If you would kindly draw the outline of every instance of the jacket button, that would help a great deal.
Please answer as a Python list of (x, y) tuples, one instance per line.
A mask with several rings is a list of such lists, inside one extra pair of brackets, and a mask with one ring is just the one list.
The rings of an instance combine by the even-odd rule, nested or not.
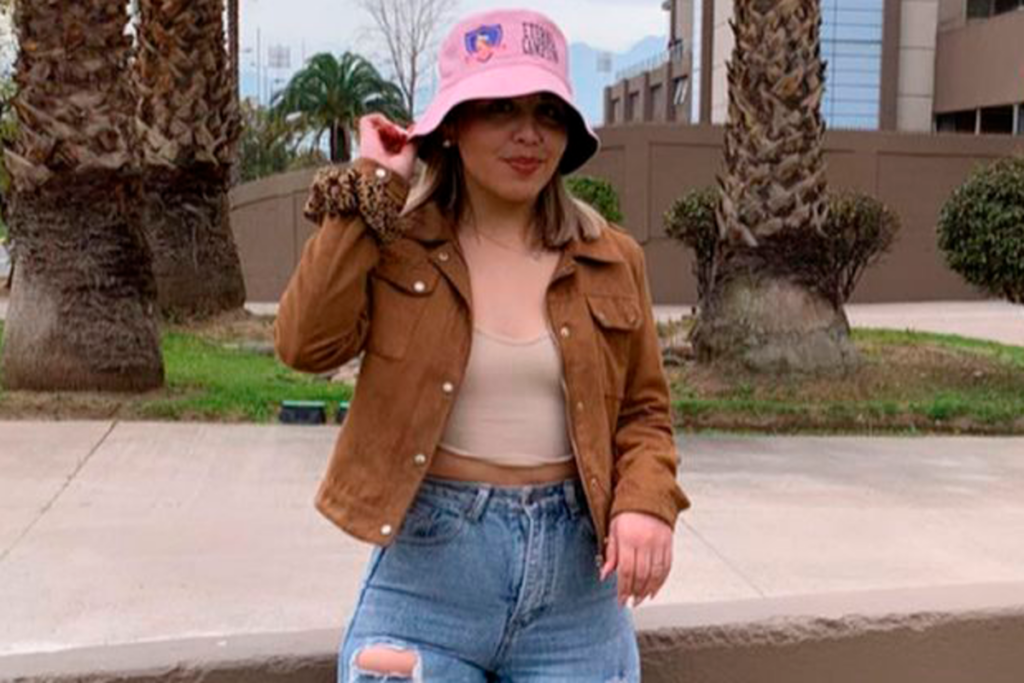
[(449, 256), (448, 252), (444, 251), (442, 251), (438, 253), (438, 259), (443, 262), (447, 262), (449, 260)]
[(421, 465), (426, 463), (427, 459), (426, 455), (422, 453), (419, 453), (414, 456), (414, 461), (417, 465)]
[(381, 528), (381, 533), (384, 535), (390, 535), (392, 532), (392, 526), (389, 524), (384, 524)]
[(450, 394), (454, 391), (454, 385), (450, 382), (443, 382), (442, 389), (445, 393)]
[(570, 336), (570, 331), (568, 326), (562, 326), (559, 331), (560, 335), (564, 338), (566, 338)]
[(576, 404), (577, 411), (578, 410), (583, 410), (584, 406), (584, 404), (582, 401), (578, 401)]
[(387, 172), (385, 169), (379, 168), (375, 171), (376, 178), (383, 179), (387, 177)]
[(592, 486), (597, 487), (598, 485), (598, 480), (596, 477), (592, 476), (590, 479)]
[(413, 289), (417, 292), (421, 293), (425, 291), (427, 285), (422, 281), (416, 281), (413, 285)]

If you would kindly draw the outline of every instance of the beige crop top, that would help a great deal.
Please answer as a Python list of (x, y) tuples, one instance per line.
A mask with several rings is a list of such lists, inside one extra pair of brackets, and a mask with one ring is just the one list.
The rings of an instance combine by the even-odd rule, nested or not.
[(550, 332), (532, 341), (512, 340), (476, 328), (465, 374), (440, 443), (441, 447), (459, 455), (485, 460), (499, 465), (524, 467), (571, 461), (573, 457), (567, 429), (560, 356)]

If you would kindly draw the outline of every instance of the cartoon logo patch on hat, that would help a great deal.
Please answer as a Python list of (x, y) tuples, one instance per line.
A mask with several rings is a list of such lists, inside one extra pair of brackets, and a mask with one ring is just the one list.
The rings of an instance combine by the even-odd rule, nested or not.
[(484, 63), (490, 60), (499, 49), (504, 47), (502, 43), (503, 31), (501, 25), (484, 25), (465, 34), (465, 45), (468, 53), (467, 62), (474, 59), (479, 62)]

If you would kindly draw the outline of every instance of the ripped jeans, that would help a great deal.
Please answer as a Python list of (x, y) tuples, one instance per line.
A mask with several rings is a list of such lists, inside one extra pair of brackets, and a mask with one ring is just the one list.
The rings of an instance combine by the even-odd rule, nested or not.
[[(528, 486), (498, 486), (483, 482), (463, 482), (426, 477), (391, 545), (374, 549), (364, 571), (357, 603), (345, 632), (338, 658), (338, 683), (397, 682), (438, 683), (640, 683), (639, 656), (631, 608), (617, 605), (616, 571), (601, 583), (595, 560), (597, 540), (579, 479)], [(415, 663), (409, 673), (357, 666), (359, 652), (376, 644), (415, 655)]]

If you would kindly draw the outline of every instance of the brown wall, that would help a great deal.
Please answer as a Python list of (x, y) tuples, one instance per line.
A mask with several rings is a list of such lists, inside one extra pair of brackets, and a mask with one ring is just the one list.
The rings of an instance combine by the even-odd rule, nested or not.
[(972, 20), (957, 28), (939, 32), (937, 42), (934, 109), (937, 113), (957, 111), (995, 105), (1002, 105), (1024, 101), (1024, 12), (1018, 11), (979, 20)]
[(259, 302), (278, 301), (301, 254), (302, 246), (314, 230), (314, 226), (303, 218), (302, 209), (314, 171), (306, 170), (278, 175), (236, 187), (230, 192), (232, 226), (242, 264), (248, 300)]
[[(857, 189), (878, 197), (900, 215), (904, 227), (891, 255), (866, 273), (854, 295), (854, 302), (907, 301), (975, 299), (980, 296), (944, 265), (936, 243), (935, 226), (941, 205), (976, 163), (1010, 154), (1014, 149), (1024, 154), (1024, 140), (1001, 136), (940, 136), (891, 132), (835, 131), (825, 134), (827, 173), (831, 187)], [(662, 217), (674, 200), (691, 188), (714, 184), (721, 162), (722, 126), (644, 126), (602, 128), (602, 152), (581, 171), (608, 178), (618, 189), (626, 225), (646, 248), (653, 294), (657, 303), (695, 303), (696, 293), (689, 251), (665, 235)]]
[[(883, 262), (866, 273), (853, 297), (855, 302), (955, 300), (979, 299), (979, 294), (962, 282), (959, 276), (946, 268), (936, 244), (935, 226), (940, 207), (953, 189), (963, 182), (974, 164), (1024, 150), (1024, 139), (1005, 136), (974, 136), (909, 134), (890, 132), (836, 131), (825, 134), (827, 174), (832, 187), (857, 189), (876, 196), (899, 213), (904, 225), (897, 245)], [(580, 172), (607, 178), (617, 187), (627, 227), (645, 247), (653, 296), (657, 304), (691, 304), (697, 302), (690, 252), (664, 234), (662, 216), (674, 200), (690, 189), (713, 184), (721, 162), (722, 126), (643, 125), (601, 128), (602, 151)], [(231, 192), (233, 222), (250, 301), (277, 301), (299, 256), (302, 245), (314, 229), (300, 214), (313, 171), (299, 171), (240, 186)]]

